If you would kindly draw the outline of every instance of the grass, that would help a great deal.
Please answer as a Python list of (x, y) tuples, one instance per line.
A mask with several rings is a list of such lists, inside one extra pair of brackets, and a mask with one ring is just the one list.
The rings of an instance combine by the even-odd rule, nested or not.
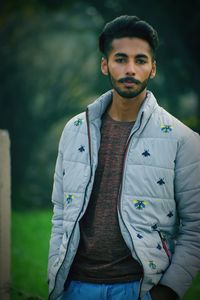
[(19, 291), (27, 295), (39, 296), (42, 298), (47, 299), (48, 288), (47, 283), (47, 261), (51, 222), (51, 211), (35, 211), (33, 212), (26, 212), (20, 213), (16, 212), (12, 213), (12, 265), (11, 269), (12, 275), (12, 287), (17, 290), (12, 293), (12, 300), (22, 299), (24, 295), (17, 295)]
[[(31, 212), (12, 212), (12, 265), (11, 269), (12, 275), (12, 284), (13, 290), (11, 300), (17, 300), (28, 299), (29, 296), (38, 297), (44, 299), (48, 299), (47, 274), (47, 261), (51, 223), (52, 211), (35, 211)], [(200, 300), (200, 273), (194, 281), (192, 286), (188, 291), (183, 299), (184, 300)]]

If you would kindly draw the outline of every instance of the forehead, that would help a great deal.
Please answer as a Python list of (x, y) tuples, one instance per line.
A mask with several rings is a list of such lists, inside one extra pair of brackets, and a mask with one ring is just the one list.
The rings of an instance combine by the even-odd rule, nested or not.
[(118, 53), (123, 53), (127, 55), (128, 56), (134, 56), (138, 54), (142, 54), (146, 55), (150, 57), (152, 56), (152, 52), (150, 46), (147, 41), (144, 40), (136, 37), (130, 38), (126, 37), (128, 38), (118, 38), (113, 40), (111, 46), (111, 51), (109, 52), (109, 56), (113, 56)]

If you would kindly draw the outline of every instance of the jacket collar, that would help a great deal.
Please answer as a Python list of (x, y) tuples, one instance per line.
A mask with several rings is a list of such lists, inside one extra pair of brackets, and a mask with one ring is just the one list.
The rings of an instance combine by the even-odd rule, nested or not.
[(96, 119), (101, 119), (102, 116), (110, 103), (111, 103), (112, 99), (112, 90), (109, 90), (98, 98), (92, 103), (88, 105), (89, 117), (89, 118), (91, 122), (95, 120)]
[[(135, 123), (134, 128), (139, 128), (138, 133), (141, 132), (151, 116), (152, 112), (158, 107), (158, 104), (152, 92), (148, 91), (145, 99), (139, 110), (137, 118)], [(112, 90), (109, 90), (109, 91), (105, 93), (98, 98), (91, 104), (88, 105), (89, 116), (89, 120), (92, 122), (96, 119), (101, 119), (102, 116), (110, 103), (111, 103), (112, 99)]]

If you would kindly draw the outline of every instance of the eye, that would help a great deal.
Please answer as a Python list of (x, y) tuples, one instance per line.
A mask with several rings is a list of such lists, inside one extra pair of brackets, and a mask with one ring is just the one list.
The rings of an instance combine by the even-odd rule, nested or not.
[(118, 63), (124, 63), (125, 62), (125, 58), (118, 58), (114, 60)]
[(141, 65), (146, 63), (146, 60), (142, 59), (138, 59), (137, 58), (136, 63)]

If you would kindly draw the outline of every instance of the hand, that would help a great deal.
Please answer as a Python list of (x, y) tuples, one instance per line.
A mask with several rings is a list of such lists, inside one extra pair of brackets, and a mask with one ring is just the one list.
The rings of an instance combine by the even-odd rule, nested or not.
[(150, 292), (152, 299), (153, 300), (177, 300), (177, 294), (170, 288), (166, 286), (157, 284), (159, 285), (154, 286), (150, 291)]

